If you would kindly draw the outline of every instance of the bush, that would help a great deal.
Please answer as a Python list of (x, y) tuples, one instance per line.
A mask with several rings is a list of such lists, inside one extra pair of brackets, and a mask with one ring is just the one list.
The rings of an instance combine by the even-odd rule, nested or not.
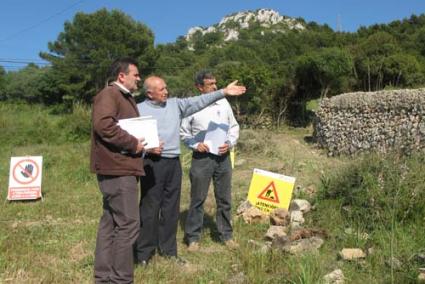
[(240, 136), (238, 140), (238, 143), (236, 147), (237, 151), (240, 151), (248, 153), (252, 153), (259, 156), (272, 157), (276, 156), (275, 147), (273, 143), (270, 143), (271, 139), (271, 134), (270, 132), (258, 129), (254, 130), (255, 129), (246, 129), (240, 132)]
[(388, 228), (395, 222), (400, 223), (411, 223), (422, 220), (425, 213), (425, 186), (423, 175), (425, 168), (425, 153), (419, 153), (407, 157), (394, 154), (382, 155), (375, 154), (362, 157), (354, 161), (347, 167), (331, 175), (322, 177), (322, 185), (321, 198), (342, 199), (343, 214), (349, 219), (359, 224), (364, 223), (370, 229), (382, 225)]
[(82, 105), (75, 105), (72, 113), (60, 115), (52, 115), (52, 108), (48, 108), (40, 105), (32, 105), (13, 103), (0, 103), (0, 123), (2, 130), (2, 134), (0, 137), (0, 146), (4, 147), (13, 145), (13, 147), (40, 144), (46, 144), (57, 145), (68, 142), (81, 142), (90, 139), (90, 111), (88, 106)]
[(73, 142), (84, 141), (90, 139), (91, 127), (91, 112), (88, 106), (81, 104), (74, 104), (72, 113), (62, 116), (58, 124), (58, 128), (61, 129), (62, 139), (68, 142)]

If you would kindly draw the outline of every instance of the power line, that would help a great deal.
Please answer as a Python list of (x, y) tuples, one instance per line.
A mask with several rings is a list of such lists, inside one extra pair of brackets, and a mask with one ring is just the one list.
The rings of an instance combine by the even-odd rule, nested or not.
[(58, 12), (39, 22), (21, 30), (2, 39), (0, 39), (0, 42), (3, 42), (11, 39), (18, 36), (43, 24), (49, 21), (53, 18), (60, 15), (74, 7), (84, 2), (86, 0), (81, 0), (77, 2), (76, 2), (73, 4)]
[[(34, 59), (6, 58), (0, 58), (0, 66), (8, 70), (18, 70), (25, 67), (25, 65), (31, 64), (35, 64), (41, 67), (45, 67), (52, 66), (52, 63), (46, 60)], [(158, 66), (154, 67), (152, 66), (148, 68), (155, 70), (161, 69), (162, 71), (169, 70), (180, 70), (188, 68), (192, 68), (194, 66), (179, 66), (176, 65), (172, 66), (168, 66), (164, 67)], [(95, 63), (95, 61), (88, 59), (78, 59), (74, 61), (77, 64), (90, 64)], [(273, 63), (267, 63), (267, 65), (271, 67), (275, 66), (279, 66), (285, 64), (284, 62), (279, 62), (277, 61)], [(242, 61), (237, 62), (239, 63), (246, 64), (249, 66), (258, 64), (258, 62)]]
[(32, 63), (40, 65), (46, 65), (50, 64), (49, 62), (45, 61), (36, 60), (26, 59), (8, 59), (0, 58), (0, 63), (4, 63), (21, 64), (28, 64)]
[(0, 67), (2, 67), (6, 70), (18, 70), (22, 69), (22, 66), (12, 66), (4, 65), (0, 65)]

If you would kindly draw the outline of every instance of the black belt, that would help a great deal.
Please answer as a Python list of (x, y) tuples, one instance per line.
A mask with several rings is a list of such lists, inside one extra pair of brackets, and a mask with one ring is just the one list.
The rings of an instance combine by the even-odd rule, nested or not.
[(152, 161), (157, 161), (162, 159), (171, 160), (178, 160), (179, 158), (179, 156), (173, 157), (163, 157), (159, 155), (147, 154), (146, 154), (144, 158), (147, 159), (154, 160)]
[(223, 159), (227, 156), (229, 155), (229, 151), (222, 155), (218, 155), (212, 154), (208, 152), (201, 152), (193, 151), (193, 153), (192, 157), (195, 159), (199, 159), (209, 157), (215, 159)]

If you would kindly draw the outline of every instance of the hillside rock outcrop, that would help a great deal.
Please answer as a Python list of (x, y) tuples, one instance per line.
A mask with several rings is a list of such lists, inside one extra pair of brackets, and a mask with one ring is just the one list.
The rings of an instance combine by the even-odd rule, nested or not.
[(242, 29), (247, 29), (255, 25), (259, 25), (263, 28), (267, 29), (272, 28), (274, 32), (284, 32), (287, 30), (304, 30), (305, 28), (304, 24), (293, 18), (282, 16), (276, 11), (269, 9), (260, 9), (253, 12), (252, 11), (240, 12), (224, 17), (218, 24), (204, 28), (199, 26), (190, 28), (185, 37), (186, 41), (191, 41), (194, 35), (199, 32), (203, 35), (210, 33), (219, 32), (224, 34), (224, 42), (238, 40), (239, 36), (239, 31)]

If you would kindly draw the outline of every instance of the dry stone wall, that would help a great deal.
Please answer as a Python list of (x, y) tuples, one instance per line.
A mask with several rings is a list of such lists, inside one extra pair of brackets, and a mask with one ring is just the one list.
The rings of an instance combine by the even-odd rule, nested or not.
[(413, 151), (425, 149), (425, 88), (421, 89), (381, 91), (368, 93), (362, 92), (348, 93), (322, 100), (316, 113), (314, 124), (314, 137), (319, 145), (327, 150), (329, 155), (350, 154), (367, 151), (373, 151), (386, 152), (393, 149), (408, 153)]

